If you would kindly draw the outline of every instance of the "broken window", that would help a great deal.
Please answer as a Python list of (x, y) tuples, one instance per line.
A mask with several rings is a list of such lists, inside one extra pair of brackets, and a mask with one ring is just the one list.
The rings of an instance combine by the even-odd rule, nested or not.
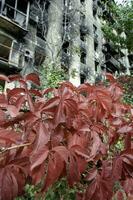
[(83, 41), (87, 40), (86, 39), (86, 34), (80, 30), (80, 39)]
[(66, 53), (68, 53), (69, 43), (68, 41), (65, 41), (62, 46), (62, 50)]
[(85, 18), (86, 18), (84, 13), (82, 12), (80, 12), (80, 18), (81, 24), (84, 24), (85, 22)]
[(8, 37), (7, 37), (4, 35), (0, 34), (0, 60), (8, 62), (10, 54), (12, 43), (12, 39)]
[(86, 76), (82, 74), (80, 76), (80, 80), (81, 84), (84, 84), (86, 80)]
[(81, 63), (86, 64), (86, 52), (82, 51), (81, 53), (80, 60)]
[(15, 0), (5, 0), (5, 3), (3, 13), (5, 15), (9, 18), (12, 19), (14, 19), (15, 15)]
[(26, 1), (22, 3), (22, 0), (15, 0), (17, 1), (17, 5), (16, 8), (17, 6), (15, 17), (15, 21), (21, 25), (23, 28), (25, 26), (26, 20), (26, 18), (27, 14), (26, 16), (27, 10), (27, 2)]
[(85, 0), (80, 0), (81, 4), (84, 4)]
[(20, 55), (23, 53), (20, 51), (20, 47), (19, 43), (18, 43), (10, 38), (11, 37), (5, 36), (7, 35), (0, 34), (0, 60), (10, 64), (14, 66), (18, 67), (19, 63), (19, 61)]
[(22, 4), (22, 0), (17, 0), (17, 10), (22, 12), (26, 14), (27, 12), (27, 2), (23, 0), (23, 2)]
[(98, 69), (98, 64), (99, 64), (96, 60), (95, 63), (95, 69), (96, 73)]
[(48, 11), (50, 4), (51, 3), (47, 0), (45, 3), (45, 10)]
[(12, 41), (11, 51), (10, 52), (9, 63), (14, 66), (17, 67), (21, 67), (20, 65), (20, 61), (19, 63), (20, 59), (20, 58), (23, 54), (23, 53), (20, 49), (20, 44), (15, 41)]
[(41, 66), (44, 61), (45, 57), (44, 53), (41, 52), (37, 50), (36, 49), (35, 54), (34, 65), (37, 66)]
[(94, 34), (96, 34), (97, 30), (97, 28), (94, 24), (93, 27)]
[(94, 50), (97, 51), (98, 45), (98, 44), (95, 40), (94, 42)]
[(23, 27), (26, 25), (27, 8), (28, 3), (27, 2), (29, 1), (25, 0), (5, 0), (0, 2), (2, 2), (2, 4), (1, 11), (3, 15), (4, 15), (11, 19)]

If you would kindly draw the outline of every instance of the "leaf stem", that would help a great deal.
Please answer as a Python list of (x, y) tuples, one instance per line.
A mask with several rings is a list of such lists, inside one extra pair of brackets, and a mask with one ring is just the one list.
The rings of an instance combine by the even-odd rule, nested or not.
[(26, 143), (24, 144), (16, 145), (11, 147), (5, 148), (1, 147), (3, 148), (0, 148), (0, 154), (2, 153), (6, 153), (4, 152), (8, 151), (19, 148), (27, 146), (30, 146), (32, 144), (30, 143)]

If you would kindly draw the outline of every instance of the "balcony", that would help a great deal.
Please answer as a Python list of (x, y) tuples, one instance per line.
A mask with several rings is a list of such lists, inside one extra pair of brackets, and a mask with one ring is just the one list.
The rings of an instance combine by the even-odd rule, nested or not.
[(21, 0), (5, 0), (5, 4), (3, 0), (1, 4), (0, 5), (0, 28), (6, 31), (7, 32), (12, 34), (16, 36), (16, 35), (18, 36), (19, 34), (24, 35), (27, 33), (28, 22), (29, 18), (29, 2), (25, 1), (23, 5), (21, 4), (23, 3), (19, 1)]
[(116, 47), (112, 41), (107, 41), (104, 45), (103, 43), (103, 48), (107, 49), (108, 53), (109, 51), (111, 55), (119, 55), (119, 51), (117, 47)]
[(120, 59), (119, 62), (120, 62), (120, 66), (121, 70), (125, 70), (126, 68), (126, 67), (125, 63), (123, 59)]
[(121, 66), (120, 62), (115, 59), (112, 55), (108, 54), (106, 56), (106, 64), (107, 68), (108, 68), (115, 72), (115, 71), (119, 71)]

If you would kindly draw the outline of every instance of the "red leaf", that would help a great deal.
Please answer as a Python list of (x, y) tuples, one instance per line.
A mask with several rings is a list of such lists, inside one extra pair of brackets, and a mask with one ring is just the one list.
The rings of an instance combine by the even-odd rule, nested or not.
[(128, 133), (127, 134), (125, 140), (125, 149), (127, 150), (133, 148), (131, 147), (132, 141), (131, 132), (130, 132)]
[(9, 78), (7, 76), (0, 74), (0, 80), (1, 80), (5, 81), (10, 82)]
[(67, 147), (62, 146), (59, 146), (55, 147), (51, 150), (57, 152), (63, 160), (67, 163), (68, 163), (69, 153), (69, 151), (65, 148)]
[(120, 154), (122, 155), (120, 155), (113, 160), (113, 168), (112, 175), (116, 181), (117, 180), (124, 178), (128, 176), (128, 177), (132, 177), (133, 161), (133, 149), (129, 149), (129, 150), (124, 151)]
[(32, 183), (35, 184), (39, 184), (44, 176), (45, 174), (46, 168), (45, 170), (46, 166), (43, 164), (41, 165), (40, 165), (33, 169), (31, 173), (32, 179)]
[(37, 96), (42, 97), (42, 95), (40, 91), (34, 89), (30, 89), (29, 92), (29, 93), (34, 95)]
[(7, 98), (6, 98), (5, 94), (0, 94), (0, 107), (5, 108), (8, 104)]
[(122, 181), (122, 185), (124, 189), (124, 191), (125, 191), (127, 195), (133, 195), (133, 178), (128, 178), (124, 181)]
[(122, 133), (120, 134), (127, 133), (133, 131), (133, 129), (130, 125), (126, 125), (118, 129), (118, 133)]
[(50, 134), (44, 123), (40, 121), (37, 125), (36, 124), (35, 130), (37, 134), (36, 140), (34, 148), (35, 153), (37, 151), (42, 147), (44, 147), (44, 145), (46, 145), (50, 139)]
[(8, 111), (11, 116), (12, 117), (16, 117), (19, 113), (19, 111), (17, 107), (13, 105), (8, 105), (7, 108)]
[(21, 96), (16, 100), (15, 105), (17, 108), (19, 112), (22, 106), (25, 102), (26, 100), (25, 101), (25, 96)]
[[(110, 176), (105, 176), (106, 172), (105, 174), (103, 173), (101, 175), (97, 173), (97, 176), (95, 172), (96, 171), (92, 171), (93, 174), (92, 175), (90, 174), (91, 175), (91, 179), (94, 178), (88, 186), (87, 190), (86, 191), (86, 198), (84, 199), (89, 200), (102, 200), (106, 199), (107, 200), (111, 200), (113, 188), (114, 182), (112, 182), (111, 173)], [(105, 170), (104, 168), (103, 172), (104, 170)]]
[(96, 179), (98, 173), (97, 169), (90, 169), (87, 175), (86, 180), (90, 181), (94, 181), (92, 180)]
[(64, 163), (62, 159), (58, 153), (54, 153), (50, 159), (49, 158), (47, 173), (44, 186), (43, 189), (43, 191), (46, 191), (50, 185), (51, 186), (54, 182), (55, 183), (56, 180), (58, 180), (62, 173), (64, 168)]
[(42, 91), (42, 95), (45, 95), (49, 93), (54, 91), (54, 89), (52, 88), (48, 88)]
[(116, 82), (116, 80), (112, 74), (108, 73), (106, 73), (106, 78), (112, 83)]
[(11, 90), (8, 90), (7, 95), (9, 99), (14, 97), (18, 97), (18, 95), (21, 96), (21, 95), (25, 95), (25, 90), (22, 88), (15, 88)]
[(0, 140), (5, 140), (3, 141), (14, 143), (18, 143), (18, 140), (20, 143), (20, 137), (19, 133), (16, 133), (16, 132), (12, 130), (0, 129)]
[(0, 121), (4, 121), (6, 119), (6, 115), (5, 112), (0, 109)]
[(40, 80), (38, 75), (34, 73), (30, 73), (32, 74), (28, 74), (25, 78), (26, 81), (31, 81), (35, 84), (40, 86)]
[(119, 192), (118, 190), (114, 196), (114, 199), (121, 200), (127, 199), (126, 196), (125, 192), (123, 190), (119, 190)]
[(12, 200), (16, 197), (21, 193), (25, 183), (25, 180), (23, 179), (24, 175), (23, 171), (18, 168), (20, 167), (13, 165), (15, 166), (10, 166), (10, 165), (3, 168), (0, 168), (0, 199), (3, 200)]
[(68, 148), (70, 149), (74, 146), (79, 146), (85, 148), (87, 148), (88, 143), (87, 139), (88, 139), (86, 135), (81, 135), (83, 136), (75, 134), (74, 135), (69, 137), (68, 144)]
[(28, 95), (27, 93), (27, 100), (29, 105), (30, 111), (34, 113), (35, 110), (32, 98), (29, 93)]
[(80, 174), (77, 163), (76, 159), (71, 155), (70, 157), (70, 161), (68, 171), (67, 179), (70, 186), (72, 186), (77, 182), (80, 180)]
[(49, 152), (48, 148), (45, 146), (40, 148), (35, 152), (33, 152), (30, 159), (31, 161), (31, 171), (35, 170), (33, 169), (39, 166), (47, 159)]
[(8, 77), (10, 81), (18, 81), (23, 78), (21, 76), (20, 74), (16, 74), (14, 75), (9, 75)]
[(92, 145), (90, 151), (91, 151), (90, 156), (91, 159), (94, 159), (96, 155), (100, 152), (101, 142), (101, 140), (98, 134), (94, 132), (92, 138), (93, 140)]
[(59, 88), (59, 103), (57, 107), (57, 109), (55, 113), (54, 122), (55, 120), (55, 125), (57, 126), (62, 123), (65, 123), (67, 119), (67, 118), (71, 118), (75, 117), (78, 111), (77, 102), (72, 98), (72, 94), (70, 90), (67, 88), (66, 87), (64, 88), (60, 87), (62, 88)]
[(11, 172), (5, 168), (1, 168), (0, 171), (0, 194), (1, 200), (5, 200), (6, 199), (11, 200), (15, 198), (16, 196), (17, 198), (18, 191), (18, 187), (17, 182), (15, 176), (11, 173), (13, 172)]

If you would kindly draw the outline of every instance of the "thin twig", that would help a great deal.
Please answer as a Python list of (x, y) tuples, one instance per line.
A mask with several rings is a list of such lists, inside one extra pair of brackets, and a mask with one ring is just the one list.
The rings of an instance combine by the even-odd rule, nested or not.
[(8, 151), (19, 148), (27, 146), (30, 146), (32, 144), (30, 143), (26, 143), (24, 144), (16, 145), (11, 147), (5, 148), (4, 147), (0, 148), (0, 154), (5, 153), (7, 151)]

